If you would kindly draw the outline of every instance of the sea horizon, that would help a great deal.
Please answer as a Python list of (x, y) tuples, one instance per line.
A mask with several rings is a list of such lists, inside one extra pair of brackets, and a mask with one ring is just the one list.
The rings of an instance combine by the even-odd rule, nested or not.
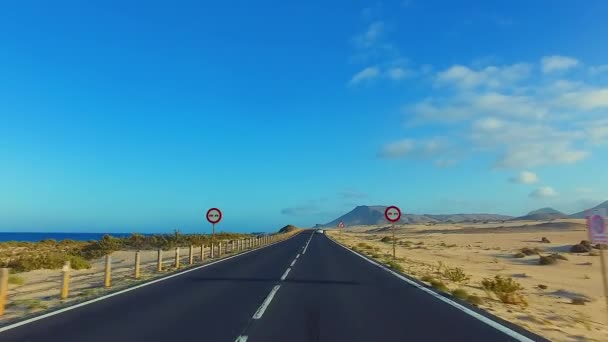
[[(66, 240), (85, 241), (101, 239), (104, 235), (109, 235), (115, 237), (127, 237), (132, 235), (133, 233), (94, 232), (96, 233), (88, 232), (0, 232), (0, 242), (16, 241), (23, 242), (37, 242), (50, 239), (58, 241)], [(135, 234), (148, 235), (154, 235), (152, 234), (137, 233)]]

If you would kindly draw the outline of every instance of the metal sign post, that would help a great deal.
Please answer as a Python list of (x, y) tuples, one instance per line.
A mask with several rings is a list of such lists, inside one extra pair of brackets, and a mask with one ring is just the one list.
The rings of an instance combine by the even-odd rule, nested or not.
[(386, 208), (385, 213), (385, 217), (388, 221), (392, 223), (392, 234), (393, 256), (394, 261), (396, 258), (396, 248), (395, 227), (395, 222), (399, 221), (401, 217), (401, 212), (399, 208), (395, 206), (390, 206)]
[(598, 244), (600, 252), (600, 261), (602, 276), (604, 290), (604, 294), (606, 301), (606, 307), (608, 311), (608, 280), (606, 277), (606, 263), (604, 257), (604, 246), (608, 244), (608, 236), (607, 223), (608, 221), (606, 208), (591, 209), (587, 214), (587, 226), (589, 238), (593, 244)]
[(208, 221), (212, 224), (212, 233), (211, 244), (210, 257), (213, 258), (214, 256), (214, 244), (215, 238), (214, 240), (215, 232), (215, 224), (219, 223), (221, 221), (222, 217), (222, 212), (217, 208), (212, 208), (207, 211), (206, 217)]

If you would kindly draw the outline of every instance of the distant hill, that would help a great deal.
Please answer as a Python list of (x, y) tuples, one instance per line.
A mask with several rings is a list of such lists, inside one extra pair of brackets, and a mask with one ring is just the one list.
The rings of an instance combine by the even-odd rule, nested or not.
[(561, 212), (552, 208), (543, 208), (536, 210), (530, 212), (526, 215), (512, 219), (513, 220), (548, 220), (568, 218), (568, 215)]
[(287, 225), (285, 226), (279, 230), (279, 233), (285, 233), (293, 231), (298, 229), (298, 228), (292, 225)]
[(386, 206), (357, 206), (347, 214), (343, 215), (336, 219), (324, 225), (324, 226), (329, 227), (336, 227), (341, 220), (345, 225), (349, 226), (354, 225), (373, 225), (381, 223), (386, 223), (384, 216), (384, 211), (386, 208)]
[[(588, 209), (571, 215), (568, 217), (572, 218), (575, 218), (584, 219), (587, 211)], [(595, 209), (604, 208), (608, 209), (608, 201), (606, 201), (590, 209)]]
[[(425, 223), (462, 222), (509, 220), (512, 216), (492, 214), (457, 214), (439, 215), (425, 214), (421, 215), (417, 214), (403, 214), (400, 223), (410, 223), (414, 224)], [(324, 225), (326, 227), (336, 227), (339, 222), (344, 222), (346, 226), (361, 225), (369, 225), (386, 224), (387, 222), (384, 216), (384, 211), (387, 206), (377, 206), (358, 206), (348, 213)]]

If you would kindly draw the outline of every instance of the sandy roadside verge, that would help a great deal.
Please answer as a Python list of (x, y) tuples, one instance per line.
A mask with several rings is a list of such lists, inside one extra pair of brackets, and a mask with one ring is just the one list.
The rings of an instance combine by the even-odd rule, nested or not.
[[(105, 257), (99, 258), (91, 262), (91, 268), (82, 270), (70, 270), (70, 289), (69, 298), (65, 300), (60, 300), (60, 293), (63, 275), (61, 270), (37, 270), (19, 273), (14, 275), (21, 280), (22, 284), (9, 284), (7, 303), (5, 313), (0, 319), (0, 326), (8, 324), (40, 313), (44, 311), (62, 306), (68, 306), (85, 300), (94, 298), (176, 272), (175, 261), (175, 249), (163, 251), (163, 268), (161, 272), (157, 272), (157, 262), (158, 250), (140, 250), (140, 278), (136, 280), (134, 275), (136, 251), (118, 251), (111, 253), (112, 279), (112, 288), (104, 288)], [(189, 264), (189, 247), (180, 247), (180, 270), (198, 266), (240, 253), (235, 246), (234, 251), (229, 244), (227, 254), (224, 246), (221, 258), (210, 259), (210, 250), (208, 246), (204, 249), (204, 258), (201, 262), (201, 246), (193, 247), (193, 265)], [(279, 242), (292, 236), (296, 233), (275, 235)], [(252, 249), (260, 248), (265, 246), (256, 246)], [(250, 250), (253, 248), (246, 248), (242, 251)]]
[[(421, 225), (401, 226), (397, 228), (397, 256), (404, 272), (416, 278), (431, 277), (443, 281), (450, 290), (463, 289), (469, 294), (481, 297), (480, 307), (500, 317), (522, 326), (540, 335), (556, 341), (608, 341), (608, 331), (606, 323), (608, 317), (602, 285), (599, 256), (569, 253), (570, 246), (586, 239), (586, 232), (581, 228), (582, 220), (562, 220), (558, 222), (526, 222), (491, 224), (460, 224), (429, 226)], [(381, 238), (392, 236), (385, 226), (351, 227), (342, 234), (335, 231), (327, 230), (331, 237), (376, 259), (389, 260), (387, 254), (392, 255), (392, 243), (382, 242)], [(528, 306), (504, 304), (494, 297), (490, 299), (479, 283), (485, 278), (493, 278), (497, 275), (511, 278), (521, 284)], [(541, 255), (559, 253), (567, 258), (553, 265), (539, 265), (539, 256), (534, 254), (519, 259), (513, 256), (525, 247), (542, 249)], [(447, 268), (461, 267), (470, 279), (462, 283), (451, 282), (441, 275)], [(572, 298), (583, 299), (584, 305), (572, 305)], [(540, 243), (542, 237), (547, 238), (551, 243)]]

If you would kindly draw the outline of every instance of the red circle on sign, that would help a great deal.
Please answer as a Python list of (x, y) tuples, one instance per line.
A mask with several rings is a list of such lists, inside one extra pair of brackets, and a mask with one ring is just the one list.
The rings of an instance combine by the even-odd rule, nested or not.
[[(385, 214), (385, 218), (389, 221), (394, 223), (395, 222), (399, 221), (401, 217), (401, 212), (399, 208), (395, 206), (390, 206), (388, 207), (387, 207), (384, 214)], [(391, 218), (391, 215), (389, 215), (389, 212), (393, 213)], [(394, 212), (396, 209), (396, 218)]]
[(338, 226), (340, 228), (344, 228), (344, 226), (345, 226), (343, 222), (340, 222)]
[[(222, 217), (222, 212), (217, 208), (212, 208), (208, 210), (206, 216), (207, 219), (210, 223), (215, 224), (221, 221)], [(213, 215), (215, 214), (212, 212), (217, 212), (217, 215)]]

